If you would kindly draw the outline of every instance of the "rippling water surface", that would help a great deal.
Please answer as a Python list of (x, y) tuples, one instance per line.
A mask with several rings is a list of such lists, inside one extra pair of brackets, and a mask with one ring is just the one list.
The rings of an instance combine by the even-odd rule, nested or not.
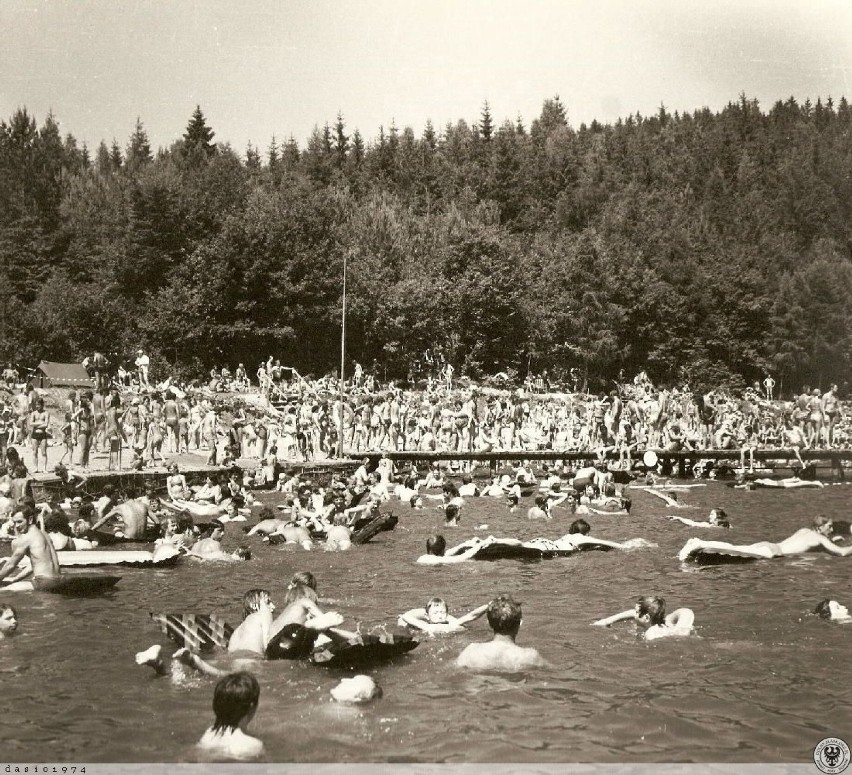
[[(464, 635), (426, 640), (408, 656), (372, 671), (386, 692), (382, 700), (364, 708), (344, 708), (330, 701), (329, 691), (344, 674), (300, 663), (258, 662), (254, 668), (261, 685), (261, 704), (251, 730), (265, 741), (268, 761), (417, 761), (458, 762), (659, 761), (774, 762), (807, 761), (822, 737), (852, 735), (852, 685), (847, 676), (851, 627), (824, 622), (807, 613), (827, 595), (852, 604), (852, 559), (818, 555), (686, 571), (675, 556), (693, 534), (744, 543), (781, 539), (819, 514), (848, 519), (851, 489), (845, 484), (812, 490), (742, 492), (714, 483), (682, 494), (680, 514), (703, 520), (712, 506), (725, 507), (735, 525), (731, 531), (693, 530), (662, 518), (672, 511), (650, 494), (636, 490), (630, 517), (590, 517), (594, 535), (611, 539), (646, 538), (659, 546), (630, 552), (590, 553), (526, 564), (506, 560), (427, 568), (413, 563), (437, 525), (436, 513), (394, 506), (402, 518), (395, 530), (345, 554), (254, 545), (256, 560), (236, 565), (185, 563), (169, 570), (120, 569), (122, 580), (111, 595), (91, 600), (21, 593), (0, 595), (19, 609), (21, 633), (0, 644), (0, 747), (9, 761), (193, 761), (195, 743), (211, 720), (212, 679), (200, 678), (179, 686), (134, 664), (134, 653), (164, 639), (147, 612), (217, 612), (238, 623), (242, 592), (263, 585), (280, 601), (291, 573), (308, 569), (317, 574), (322, 605), (342, 611), (349, 626), (394, 626), (397, 614), (440, 594), (455, 613), (463, 613), (501, 592), (511, 592), (524, 606), (520, 643), (537, 647), (550, 666), (525, 675), (469, 674), (453, 666), (464, 644), (489, 637), (487, 623), (481, 618)], [(640, 594), (661, 594), (671, 608), (692, 606), (698, 627), (695, 637), (647, 643), (636, 638), (632, 624), (603, 629), (588, 626), (594, 619), (628, 608)], [(508, 514), (502, 502), (470, 499), (460, 528), (446, 532), (451, 545), (473, 534), (556, 538), (568, 530), (567, 512), (547, 525), (525, 521), (526, 500), (517, 514)], [(240, 526), (230, 526), (225, 546), (240, 541)]]

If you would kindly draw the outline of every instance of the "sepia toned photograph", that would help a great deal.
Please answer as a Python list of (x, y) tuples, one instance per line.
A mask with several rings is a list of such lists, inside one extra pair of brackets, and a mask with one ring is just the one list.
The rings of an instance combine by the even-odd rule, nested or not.
[(581, 763), (590, 771), (681, 765), (690, 771), (757, 772), (767, 764), (835, 775), (850, 765), (852, 689), (844, 678), (852, 617), (852, 5), (844, 0), (528, 0), (251, 0), (0, 0), (0, 764), (9, 772), (135, 771), (147, 763), (222, 773), (250, 763), (258, 773), (300, 765), (452, 772), (456, 765), (495, 765), (505, 772)]

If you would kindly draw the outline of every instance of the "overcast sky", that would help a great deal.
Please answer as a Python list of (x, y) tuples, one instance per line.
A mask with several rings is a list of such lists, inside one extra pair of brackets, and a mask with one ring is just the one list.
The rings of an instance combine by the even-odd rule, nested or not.
[(368, 142), (377, 136), (379, 125), (411, 126), (419, 136), (428, 118), (440, 129), (448, 121), (478, 119), (483, 101), (488, 100), (496, 124), (521, 115), (528, 127), (545, 99), (559, 93), (573, 126), (596, 119), (606, 124), (636, 111), (650, 115), (663, 102), (669, 110), (719, 109), (743, 92), (767, 109), (778, 99), (852, 96), (852, 0), (490, 0), (0, 0), (0, 118), (7, 119), (18, 106), (26, 106), (40, 123), (51, 108), (63, 129), (93, 147), (103, 139), (125, 145), (139, 115), (155, 148), (179, 139), (196, 104), (200, 104), (219, 142), (228, 141), (241, 153), (249, 141), (265, 150), (273, 134), (282, 140), (293, 135), (302, 147), (313, 126), (334, 122), (339, 110), (350, 130), (357, 127)]

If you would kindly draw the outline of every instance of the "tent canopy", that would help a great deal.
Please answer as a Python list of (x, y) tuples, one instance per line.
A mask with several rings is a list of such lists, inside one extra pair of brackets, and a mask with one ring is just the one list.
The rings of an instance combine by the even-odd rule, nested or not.
[(36, 375), (41, 387), (58, 387), (63, 386), (84, 387), (92, 387), (93, 382), (86, 369), (81, 363), (62, 363), (42, 361), (37, 368)]

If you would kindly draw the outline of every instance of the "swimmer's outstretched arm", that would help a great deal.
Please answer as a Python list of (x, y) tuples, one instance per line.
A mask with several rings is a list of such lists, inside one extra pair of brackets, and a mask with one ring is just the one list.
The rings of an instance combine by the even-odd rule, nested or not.
[(114, 517), (122, 515), (116, 510), (112, 510), (92, 525), (91, 530), (95, 531), (107, 522)]
[(609, 626), (615, 623), (628, 620), (635, 620), (635, 609), (631, 609), (614, 615), (592, 622), (592, 626)]
[(474, 609), (468, 613), (456, 619), (456, 623), (463, 626), (479, 618), (486, 613), (489, 603), (486, 603)]
[(414, 608), (399, 615), (398, 622), (401, 626), (407, 625), (420, 630), (426, 631), (429, 625), (426, 608)]
[(667, 515), (667, 518), (674, 521), (678, 521), (688, 526), (695, 527), (715, 527), (712, 525), (708, 522), (703, 522), (691, 520), (687, 518), (682, 517), (673, 515)]
[(820, 545), (827, 550), (829, 553), (844, 557), (852, 554), (852, 546), (846, 547), (842, 547), (837, 545), (823, 535), (819, 535)]

